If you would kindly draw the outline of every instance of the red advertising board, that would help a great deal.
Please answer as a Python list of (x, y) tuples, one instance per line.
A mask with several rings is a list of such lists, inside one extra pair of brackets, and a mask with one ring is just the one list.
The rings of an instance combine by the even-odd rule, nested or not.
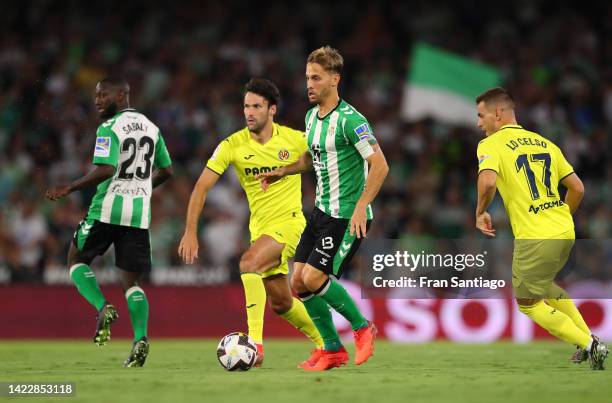
[[(526, 342), (535, 338), (550, 337), (516, 309), (514, 301), (508, 298), (479, 300), (441, 299), (361, 299), (359, 287), (354, 283), (345, 283), (366, 315), (378, 325), (380, 336), (396, 342), (423, 342), (439, 339), (461, 342), (488, 342), (503, 339)], [(150, 305), (149, 335), (153, 338), (160, 337), (195, 338), (204, 337), (218, 338), (232, 331), (246, 331), (246, 323), (242, 285), (233, 285), (210, 287), (145, 287)], [(92, 336), (95, 320), (95, 310), (70, 286), (47, 286), (14, 285), (0, 287), (0, 338), (87, 338)], [(612, 300), (576, 300), (591, 330), (605, 339), (612, 339)], [(122, 290), (114, 286), (102, 288), (108, 299), (119, 308), (120, 317), (113, 329), (113, 337), (131, 337), (130, 321)], [(264, 333), (264, 337), (300, 337), (300, 333), (267, 309)], [(334, 313), (337, 326), (344, 336), (351, 337), (350, 325)]]

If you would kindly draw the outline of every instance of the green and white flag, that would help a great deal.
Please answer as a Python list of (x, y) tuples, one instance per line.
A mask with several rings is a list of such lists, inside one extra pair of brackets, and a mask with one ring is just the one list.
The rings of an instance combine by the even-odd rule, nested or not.
[(445, 51), (423, 43), (417, 43), (413, 49), (410, 69), (404, 87), (403, 99), (401, 109), (401, 116), (404, 120), (411, 121), (422, 119), (428, 117), (451, 124), (466, 125), (475, 125), (476, 121), (475, 98), (481, 93), (490, 88), (499, 86), (501, 82), (501, 74), (497, 69)]

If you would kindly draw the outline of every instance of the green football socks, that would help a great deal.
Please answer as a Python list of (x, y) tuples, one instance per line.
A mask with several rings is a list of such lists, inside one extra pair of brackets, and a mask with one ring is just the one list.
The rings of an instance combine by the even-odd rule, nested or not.
[(89, 266), (83, 263), (74, 264), (70, 269), (70, 277), (81, 295), (92, 305), (99, 311), (105, 305), (106, 300), (100, 289), (94, 273)]
[(147, 337), (147, 327), (149, 311), (149, 305), (144, 291), (139, 286), (133, 286), (126, 291), (125, 294), (130, 315), (132, 326), (134, 333), (134, 341), (138, 341), (143, 337)]
[(368, 326), (368, 320), (362, 315), (353, 299), (339, 282), (328, 279), (321, 289), (317, 294), (329, 304), (334, 309), (349, 321), (353, 330), (357, 330)]
[(324, 349), (328, 351), (338, 351), (342, 346), (340, 338), (334, 325), (331, 313), (327, 304), (322, 298), (309, 292), (299, 294), (300, 299), (303, 303), (309, 315), (320, 333), (324, 343)]

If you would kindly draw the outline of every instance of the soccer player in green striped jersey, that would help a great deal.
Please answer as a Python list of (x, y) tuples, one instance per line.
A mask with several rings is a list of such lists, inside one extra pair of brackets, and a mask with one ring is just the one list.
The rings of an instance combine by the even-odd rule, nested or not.
[(378, 192), (388, 171), (388, 166), (367, 119), (352, 106), (338, 96), (338, 87), (344, 60), (337, 50), (327, 46), (313, 51), (308, 57), (306, 69), (307, 92), (310, 103), (315, 105), (307, 114), (305, 119), (307, 140), (309, 149), (297, 162), (260, 176), (264, 188), (286, 175), (296, 174), (314, 168), (317, 179), (315, 208), (309, 219), (296, 251), (292, 286), (302, 300), (324, 340), (325, 346), (319, 359), (301, 367), (307, 370), (318, 371), (326, 370), (343, 365), (348, 361), (348, 355), (341, 342), (332, 320), (328, 305), (344, 316), (351, 323), (354, 333), (356, 350), (355, 363), (359, 365), (367, 361), (373, 352), (376, 327), (364, 317), (344, 287), (337, 281), (357, 250), (372, 218), (371, 203)]
[(100, 118), (105, 121), (98, 127), (93, 158), (94, 169), (90, 173), (68, 185), (57, 186), (47, 191), (45, 196), (50, 200), (57, 200), (83, 188), (98, 185), (85, 219), (78, 226), (69, 249), (68, 258), (71, 278), (81, 295), (98, 310), (98, 316), (94, 341), (97, 345), (104, 345), (110, 338), (110, 326), (118, 317), (117, 310), (105, 298), (89, 265), (97, 255), (102, 255), (113, 243), (115, 251), (116, 265), (122, 270), (120, 278), (124, 289), (134, 334), (132, 352), (124, 363), (125, 367), (143, 366), (148, 353), (147, 325), (149, 312), (148, 302), (145, 293), (139, 285), (143, 274), (151, 269), (150, 239), (148, 230), (151, 219), (151, 190), (166, 181), (172, 174), (171, 160), (160, 131), (146, 116), (129, 107), (129, 85), (124, 79), (111, 77), (101, 81), (96, 85), (95, 102)]

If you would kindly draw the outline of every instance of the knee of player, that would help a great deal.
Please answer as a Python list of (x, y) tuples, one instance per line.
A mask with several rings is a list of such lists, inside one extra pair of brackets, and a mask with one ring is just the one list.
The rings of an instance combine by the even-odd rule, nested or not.
[(257, 259), (248, 254), (243, 254), (240, 260), (239, 267), (241, 273), (256, 273), (259, 271)]
[(532, 311), (533, 306), (539, 302), (539, 300), (537, 299), (532, 299), (516, 298), (516, 301), (518, 305), (519, 311), (526, 315), (529, 315)]
[(290, 283), (292, 290), (299, 294), (300, 293), (307, 292), (308, 290), (301, 276), (299, 275), (295, 275), (295, 274), (291, 276)]
[(327, 277), (324, 273), (319, 271), (316, 269), (311, 269), (305, 271), (303, 275), (303, 281), (307, 289), (312, 292), (316, 291), (324, 284), (327, 279)]

